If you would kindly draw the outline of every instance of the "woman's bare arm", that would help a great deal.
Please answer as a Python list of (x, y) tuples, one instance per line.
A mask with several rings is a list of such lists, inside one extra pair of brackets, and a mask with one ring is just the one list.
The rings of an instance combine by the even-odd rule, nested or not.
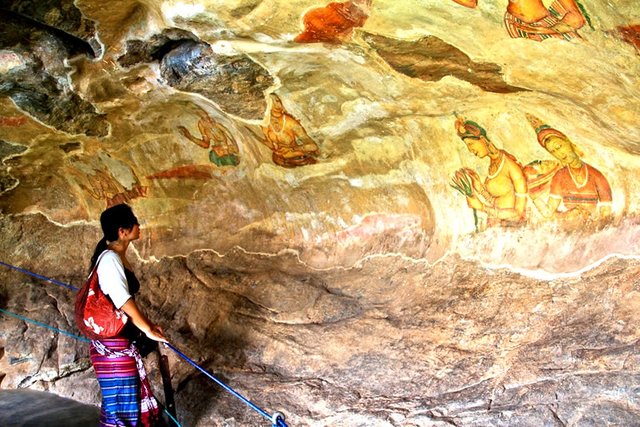
[(129, 317), (135, 326), (137, 327), (151, 339), (156, 340), (154, 341), (169, 342), (164, 335), (161, 328), (153, 323), (141, 312), (132, 298), (130, 298), (121, 308)]

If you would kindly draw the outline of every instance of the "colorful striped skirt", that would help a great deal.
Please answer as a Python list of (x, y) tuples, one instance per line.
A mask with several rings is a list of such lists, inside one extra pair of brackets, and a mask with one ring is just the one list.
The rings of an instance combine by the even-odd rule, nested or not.
[(118, 337), (97, 341), (92, 341), (90, 347), (90, 356), (102, 393), (102, 403), (100, 415), (100, 427), (142, 426), (147, 427), (153, 426), (158, 419), (158, 403), (152, 395), (142, 360), (137, 350), (127, 338)]

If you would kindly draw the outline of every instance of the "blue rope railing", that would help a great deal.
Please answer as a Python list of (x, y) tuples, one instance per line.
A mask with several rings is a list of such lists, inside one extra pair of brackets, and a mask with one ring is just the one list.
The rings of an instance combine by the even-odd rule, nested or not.
[(34, 277), (53, 283), (74, 291), (78, 291), (80, 289), (69, 284), (49, 278), (15, 266), (0, 261), (0, 265), (2, 265), (15, 270)]
[[(274, 412), (272, 416), (232, 388), (211, 374), (188, 357), (169, 342), (164, 344), (171, 349), (182, 358), (230, 393), (266, 419), (270, 421), (273, 427), (288, 427), (283, 414), (279, 412)], [(20, 272), (52, 283), (76, 291), (80, 289), (66, 283), (58, 281), (18, 267), (0, 261), (0, 265), (2, 265)], [(27, 318), (0, 308), (1, 312), (28, 322), (36, 324), (63, 334), (87, 342), (91, 342), (88, 339), (59, 329), (35, 320)], [(181, 427), (177, 420), (173, 417), (165, 409), (165, 412), (177, 425)]]
[(284, 419), (284, 415), (276, 411), (273, 415), (270, 415), (249, 400), (201, 367), (175, 347), (169, 343), (165, 343), (166, 346), (170, 348), (185, 360), (223, 388), (237, 398), (242, 401), (258, 413), (271, 422), (273, 427), (287, 427)]
[(0, 312), (4, 313), (8, 315), (19, 319), (51, 330), (65, 335), (84, 342), (90, 342), (91, 340), (60, 329), (46, 324), (20, 315), (0, 308)]

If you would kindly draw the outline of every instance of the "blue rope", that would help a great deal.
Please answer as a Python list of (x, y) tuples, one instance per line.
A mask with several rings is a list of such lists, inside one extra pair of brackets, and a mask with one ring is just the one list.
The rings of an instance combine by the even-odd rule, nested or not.
[(164, 413), (179, 427), (183, 427), (182, 426), (177, 419), (172, 416), (167, 410), (168, 409), (163, 408)]
[(17, 318), (24, 321), (35, 324), (71, 337), (84, 342), (90, 342), (90, 340), (84, 337), (79, 336), (74, 334), (54, 327), (35, 320), (31, 319), (25, 317), (0, 308), (0, 311), (6, 314)]
[(43, 276), (29, 271), (0, 261), (0, 265), (6, 266), (7, 267), (43, 280), (48, 281), (53, 283), (75, 291), (80, 289), (69, 284), (65, 283)]
[[(201, 367), (179, 350), (169, 343), (164, 344), (190, 364), (202, 372), (208, 377), (234, 396), (246, 404), (272, 423), (272, 427), (288, 427), (285, 422), (285, 418), (283, 414), (276, 412), (272, 415), (270, 415), (246, 398), (221, 381)], [(29, 271), (0, 261), (0, 264), (18, 271), (49, 282), (77, 291), (79, 288)], [(2, 309), (1, 311), (13, 316), (68, 335), (83, 341), (89, 342), (90, 340), (58, 329), (37, 321), (20, 316)], [(169, 413), (164, 411), (173, 419)]]
[(165, 343), (166, 346), (170, 348), (190, 364), (199, 370), (212, 380), (222, 387), (227, 391), (237, 398), (242, 401), (265, 418), (272, 422), (272, 426), (277, 427), (287, 427), (283, 415), (276, 412), (273, 416), (270, 415), (246, 398), (239, 393), (211, 374), (192, 360), (179, 350), (169, 343)]

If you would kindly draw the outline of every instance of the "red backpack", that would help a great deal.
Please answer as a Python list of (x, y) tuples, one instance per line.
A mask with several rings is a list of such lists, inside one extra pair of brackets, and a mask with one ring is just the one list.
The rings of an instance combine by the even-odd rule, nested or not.
[(128, 318), (126, 314), (121, 310), (117, 309), (111, 300), (100, 288), (98, 280), (97, 267), (102, 257), (106, 252), (105, 250), (97, 260), (96, 264), (88, 278), (76, 295), (75, 308), (75, 316), (76, 324), (81, 333), (91, 339), (98, 340), (113, 337), (119, 335), (122, 331), (127, 322)]

